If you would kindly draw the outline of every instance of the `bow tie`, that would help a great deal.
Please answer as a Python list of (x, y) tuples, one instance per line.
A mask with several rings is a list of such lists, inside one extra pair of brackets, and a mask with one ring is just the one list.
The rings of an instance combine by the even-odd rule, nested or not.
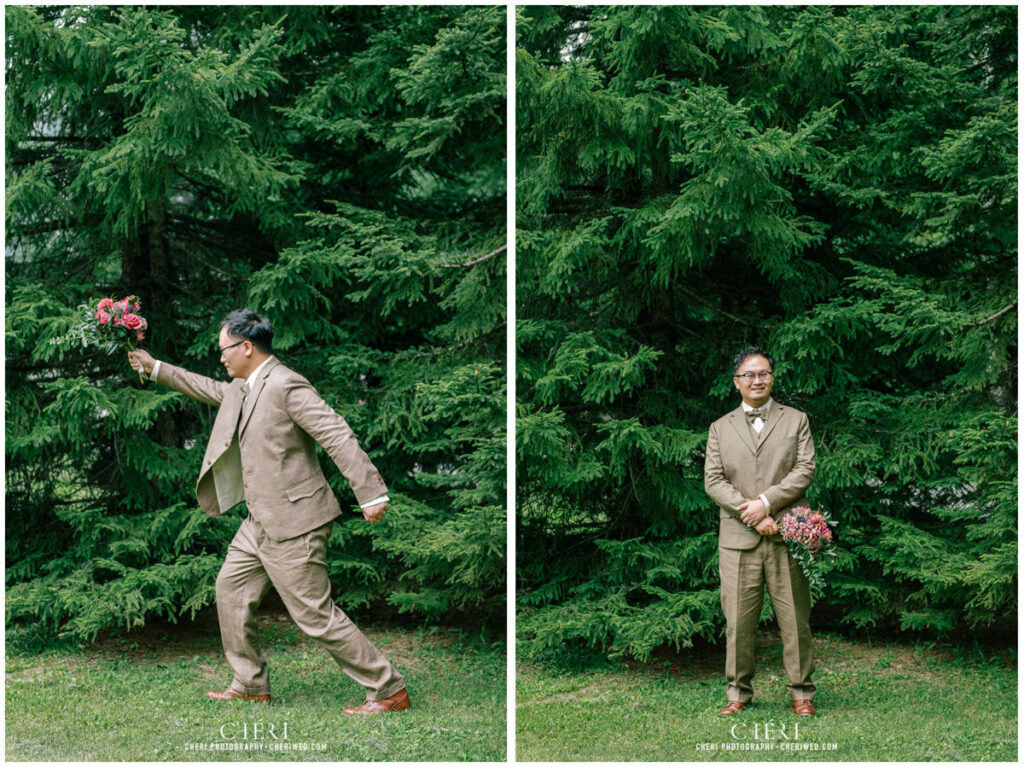
[(748, 420), (752, 422), (758, 418), (761, 418), (762, 420), (766, 420), (766, 413), (760, 409), (755, 408), (746, 412)]

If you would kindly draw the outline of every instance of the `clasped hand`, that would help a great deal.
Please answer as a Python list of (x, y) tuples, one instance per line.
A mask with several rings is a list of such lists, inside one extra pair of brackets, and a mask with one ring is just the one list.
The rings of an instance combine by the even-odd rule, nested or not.
[(740, 518), (745, 524), (753, 526), (760, 535), (773, 535), (778, 532), (778, 528), (773, 518), (769, 516), (762, 499), (755, 499), (757, 500), (747, 501), (737, 507), (740, 512)]

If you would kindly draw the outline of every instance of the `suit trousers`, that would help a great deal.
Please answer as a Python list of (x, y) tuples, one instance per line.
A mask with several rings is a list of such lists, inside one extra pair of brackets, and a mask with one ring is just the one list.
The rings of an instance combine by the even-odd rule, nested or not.
[(784, 666), (789, 680), (788, 689), (793, 700), (814, 698), (815, 686), (811, 679), (814, 668), (812, 638), (809, 624), (810, 606), (809, 583), (799, 564), (789, 553), (785, 543), (763, 537), (754, 548), (746, 550), (719, 548), (719, 569), (721, 580), (721, 601), (727, 624), (726, 669), (728, 700), (749, 702), (753, 695), (752, 679), (754, 675), (755, 637), (762, 608), (765, 585), (768, 589), (782, 638)]
[(250, 695), (269, 694), (269, 668), (258, 643), (257, 609), (271, 585), (275, 587), (291, 617), (303, 632), (323, 645), (347, 675), (366, 689), (367, 700), (382, 700), (406, 687), (403, 678), (386, 658), (359, 630), (331, 598), (326, 552), (332, 522), (300, 536), (280, 541), (270, 539), (255, 518), (250, 515), (245, 518), (231, 543), (216, 582), (216, 600), (224, 652), (235, 675), (231, 687)]

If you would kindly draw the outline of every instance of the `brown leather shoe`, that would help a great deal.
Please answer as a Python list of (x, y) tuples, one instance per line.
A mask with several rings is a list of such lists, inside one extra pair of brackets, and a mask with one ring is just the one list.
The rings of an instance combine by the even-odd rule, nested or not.
[(207, 691), (206, 697), (213, 700), (224, 701), (235, 699), (241, 699), (259, 702), (270, 702), (270, 694), (256, 695), (249, 695), (229, 687), (225, 690), (221, 691)]
[(391, 711), (398, 711), (407, 709), (411, 706), (409, 697), (405, 689), (403, 689), (391, 697), (378, 701), (373, 701), (368, 699), (361, 705), (357, 707), (346, 707), (342, 712), (347, 715), (364, 714), (376, 714)]
[(732, 715), (736, 714), (750, 702), (736, 701), (729, 701), (726, 707), (721, 710), (720, 714), (724, 716)]
[(803, 699), (801, 700), (791, 700), (791, 706), (794, 712), (799, 716), (815, 716), (815, 710), (810, 699)]

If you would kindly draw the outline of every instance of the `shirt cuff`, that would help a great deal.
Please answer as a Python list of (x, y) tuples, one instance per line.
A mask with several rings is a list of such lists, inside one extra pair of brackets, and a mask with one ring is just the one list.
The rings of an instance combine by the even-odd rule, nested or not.
[(765, 506), (766, 511), (769, 515), (771, 512), (771, 506), (766, 496), (762, 492), (759, 496)]
[(376, 505), (382, 503), (389, 501), (389, 497), (385, 494), (366, 503), (360, 504), (360, 508), (365, 509)]
[(156, 380), (161, 363), (161, 361), (157, 360), (154, 365), (152, 372), (150, 373), (150, 377), (154, 380)]

